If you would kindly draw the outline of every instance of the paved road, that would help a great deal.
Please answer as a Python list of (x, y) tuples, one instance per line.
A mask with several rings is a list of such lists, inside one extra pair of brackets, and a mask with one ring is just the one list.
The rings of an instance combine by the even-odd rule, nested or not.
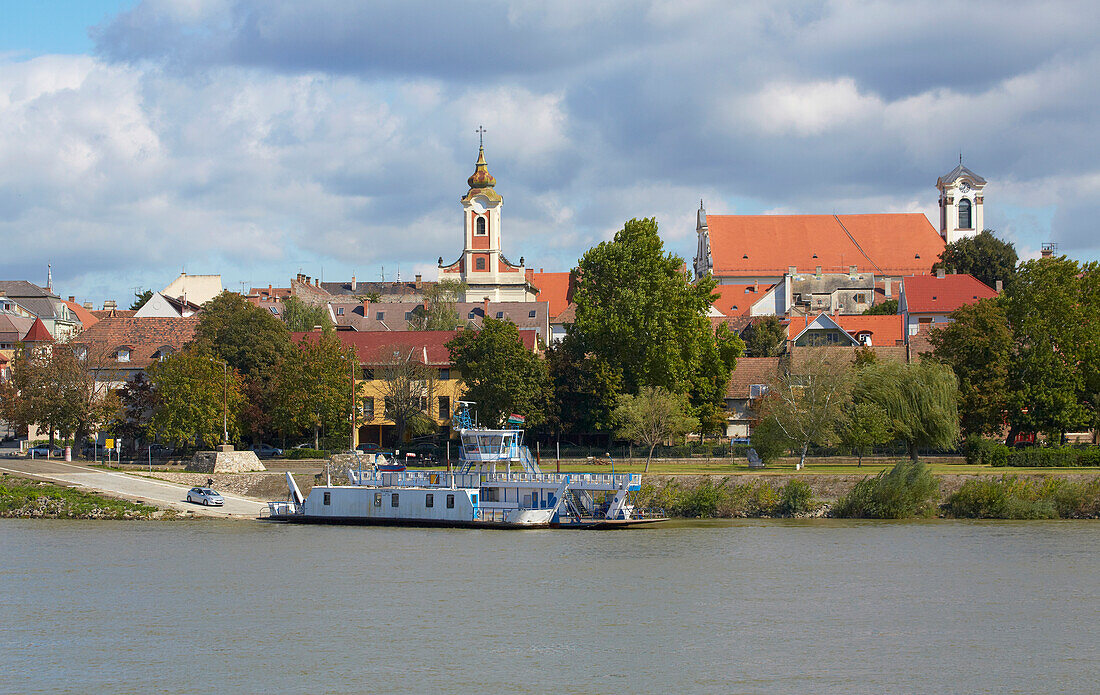
[(225, 518), (256, 518), (267, 505), (262, 502), (235, 495), (223, 495), (226, 504), (221, 508), (192, 504), (185, 501), (189, 487), (168, 482), (53, 460), (37, 459), (0, 458), (0, 471), (23, 475), (86, 487), (122, 499), (146, 501), (159, 507), (192, 512), (196, 514)]

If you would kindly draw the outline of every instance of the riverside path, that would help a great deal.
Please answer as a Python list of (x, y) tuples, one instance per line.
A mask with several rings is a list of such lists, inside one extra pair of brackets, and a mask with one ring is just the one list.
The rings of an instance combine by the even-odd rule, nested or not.
[(45, 480), (87, 488), (118, 498), (147, 502), (159, 507), (192, 512), (197, 515), (225, 518), (257, 518), (262, 508), (266, 508), (266, 503), (240, 496), (223, 494), (224, 507), (206, 507), (186, 502), (186, 495), (190, 487), (120, 472), (107, 470), (53, 460), (6, 458), (0, 460), (0, 471)]

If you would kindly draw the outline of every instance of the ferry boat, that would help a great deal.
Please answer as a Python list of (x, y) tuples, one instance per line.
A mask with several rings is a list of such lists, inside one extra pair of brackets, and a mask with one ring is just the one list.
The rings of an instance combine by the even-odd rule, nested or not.
[(640, 490), (642, 476), (634, 474), (543, 473), (523, 440), (522, 420), (513, 415), (505, 429), (490, 429), (476, 426), (472, 421), (468, 402), (460, 402), (461, 410), (455, 416), (461, 447), (459, 465), (455, 471), (393, 470), (384, 456), (358, 460), (357, 468), (347, 470), (347, 484), (326, 484), (313, 486), (305, 497), (287, 472), (288, 500), (269, 502), (266, 519), (298, 523), (438, 526), (488, 528), (617, 528), (663, 521), (663, 517), (644, 514), (630, 502), (629, 493)]

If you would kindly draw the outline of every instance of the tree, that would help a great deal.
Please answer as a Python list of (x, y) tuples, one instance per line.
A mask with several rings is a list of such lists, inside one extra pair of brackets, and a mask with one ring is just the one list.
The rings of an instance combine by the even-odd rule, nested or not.
[(353, 348), (345, 348), (334, 332), (326, 330), (312, 340), (313, 334), (302, 338), (288, 357), (279, 364), (274, 386), (272, 424), (285, 434), (311, 431), (315, 448), (320, 448), (320, 435), (322, 430), (330, 441), (349, 442), (352, 405), (352, 385), (353, 371), (358, 365)]
[(510, 321), (487, 318), (479, 331), (468, 330), (461, 332), (447, 344), (453, 366), (458, 369), (467, 388), (466, 398), (477, 403), (478, 411), (483, 422), (500, 423), (511, 413), (525, 415), (528, 426), (536, 426), (547, 420), (551, 398), (549, 374), (546, 363), (536, 354), (523, 345), (517, 327)]
[(210, 446), (223, 440), (223, 426), (230, 442), (238, 440), (241, 428), (238, 416), (243, 403), (240, 374), (235, 369), (226, 367), (202, 347), (189, 346), (162, 361), (152, 364), (147, 371), (148, 378), (157, 395), (157, 405), (149, 426), (151, 432), (180, 447), (193, 445), (200, 442)]
[(801, 455), (796, 469), (803, 469), (808, 448), (812, 443), (827, 445), (836, 440), (836, 425), (842, 409), (850, 398), (851, 366), (829, 358), (824, 350), (810, 349), (799, 351), (798, 356), (805, 356), (776, 377), (770, 385), (760, 408), (761, 416), (774, 422)]
[(153, 294), (153, 290), (145, 289), (147, 290), (135, 292), (134, 295), (135, 299), (130, 306), (130, 310), (139, 310), (150, 300)]
[(959, 426), (957, 406), (957, 380), (949, 367), (931, 360), (910, 364), (883, 362), (866, 366), (860, 372), (855, 394), (858, 401), (874, 403), (886, 413), (890, 429), (896, 437), (906, 442), (910, 458), (917, 461), (919, 448), (949, 448), (958, 440)]
[(1008, 404), (1008, 377), (1013, 343), (1006, 316), (999, 299), (983, 299), (976, 303), (962, 306), (951, 314), (952, 322), (933, 329), (929, 335), (933, 357), (951, 367), (958, 380), (958, 406), (961, 428), (965, 434), (990, 435), (1000, 433), (1004, 426)]
[(314, 330), (315, 326), (320, 326), (324, 329), (332, 329), (333, 323), (325, 305), (309, 305), (297, 297), (292, 296), (283, 301), (282, 316), (283, 320), (290, 332), (306, 332)]
[(391, 355), (375, 373), (380, 379), (386, 417), (394, 422), (396, 442), (401, 443), (407, 430), (414, 436), (428, 434), (435, 430), (435, 423), (426, 411), (430, 408), (435, 394), (437, 370), (427, 365), (423, 350), (409, 346), (394, 346)]
[(747, 354), (754, 357), (774, 357), (780, 355), (784, 351), (787, 334), (783, 325), (777, 316), (767, 316), (761, 320), (752, 322), (743, 332)]
[(456, 280), (442, 280), (432, 285), (427, 286), (424, 290), (424, 303), (413, 310), (412, 317), (408, 323), (410, 330), (441, 331), (455, 330), (462, 323), (458, 314), (456, 306), (459, 297), (463, 295), (467, 288), (466, 284)]
[(878, 303), (864, 311), (862, 315), (894, 315), (898, 313), (899, 305), (897, 299), (889, 299)]
[(675, 394), (663, 388), (644, 386), (637, 396), (623, 394), (613, 416), (617, 424), (617, 433), (621, 437), (649, 447), (644, 472), (648, 472), (653, 451), (656, 445), (669, 439), (681, 437), (699, 427), (699, 421), (691, 415), (691, 407), (684, 394)]
[(687, 392), (696, 409), (708, 403), (720, 408), (730, 371), (718, 351), (715, 334), (706, 315), (714, 298), (715, 281), (710, 276), (690, 284), (683, 259), (673, 254), (666, 254), (654, 219), (632, 219), (610, 240), (588, 250), (579, 262), (573, 298), (576, 304), (576, 319), (569, 332), (575, 333), (581, 354), (592, 353), (621, 372), (623, 391), (637, 394), (643, 386), (659, 386), (675, 392)]
[(932, 267), (932, 272), (942, 269), (969, 274), (993, 288), (997, 280), (1001, 280), (1005, 289), (1011, 285), (1015, 276), (1018, 257), (1013, 244), (996, 238), (991, 230), (986, 229), (974, 237), (964, 237), (945, 246), (939, 260)]
[(546, 352), (546, 360), (554, 398), (552, 424), (557, 431), (584, 433), (613, 430), (614, 426), (612, 415), (618, 403), (622, 380), (621, 371), (596, 354), (583, 351), (576, 336), (568, 332), (564, 339), (550, 346)]
[(1094, 369), (1100, 343), (1100, 326), (1095, 319), (1100, 308), (1095, 286), (1095, 275), (1100, 268), (1096, 262), (1083, 266), (1063, 256), (1028, 261), (1020, 266), (1015, 280), (1002, 297), (1006, 319), (1013, 336), (1014, 346), (1008, 374), (1010, 438), (1019, 430), (1046, 432), (1052, 439), (1060, 439), (1065, 432), (1087, 427), (1095, 421), (1095, 413), (1088, 394), (1090, 370)]
[(773, 418), (765, 418), (757, 421), (752, 430), (750, 441), (752, 447), (760, 458), (762, 463), (766, 464), (773, 461), (790, 449), (791, 443), (789, 439)]
[(838, 428), (840, 443), (857, 454), (858, 460), (857, 466), (861, 467), (863, 456), (873, 447), (890, 441), (891, 435), (888, 416), (884, 409), (876, 403), (868, 401), (851, 401), (842, 411)]
[(141, 440), (148, 436), (151, 419), (158, 403), (156, 391), (144, 372), (138, 372), (133, 378), (127, 381), (119, 395), (121, 408), (111, 426), (111, 431), (117, 436), (135, 441)]

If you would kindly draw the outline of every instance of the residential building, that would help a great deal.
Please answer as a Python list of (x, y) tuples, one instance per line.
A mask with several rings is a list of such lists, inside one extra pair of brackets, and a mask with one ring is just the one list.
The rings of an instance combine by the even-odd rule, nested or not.
[(463, 249), (459, 259), (445, 265), (442, 257), (438, 259), (439, 280), (457, 280), (465, 283), (467, 289), (463, 299), (467, 301), (534, 301), (538, 290), (532, 283), (533, 271), (525, 267), (523, 256), (516, 265), (503, 255), (501, 212), (504, 198), (495, 191), (496, 180), (489, 172), (481, 146), (474, 173), (468, 179), (469, 190), (461, 199), (463, 211)]
[(981, 299), (997, 297), (998, 291), (989, 287), (969, 274), (946, 274), (941, 270), (933, 276), (916, 276), (904, 278), (899, 298), (899, 311), (904, 318), (907, 336), (915, 336), (923, 329), (950, 322), (949, 314), (964, 305), (975, 303)]
[[(327, 304), (330, 318), (338, 330), (371, 331), (406, 331), (418, 312), (424, 312), (424, 304), (420, 302), (372, 302), (365, 300), (360, 302), (348, 302), (332, 301)], [(455, 307), (462, 326), (468, 329), (478, 329), (486, 317), (512, 321), (519, 329), (533, 329), (544, 344), (548, 343), (551, 333), (548, 302), (497, 302), (483, 301), (479, 302), (456, 302)]]
[(756, 417), (755, 407), (758, 402), (767, 392), (767, 385), (777, 377), (781, 357), (743, 357), (737, 360), (737, 365), (727, 386), (725, 401), (727, 416), (726, 437), (741, 439), (751, 436), (752, 425)]
[(198, 317), (104, 317), (97, 323), (83, 332), (72, 341), (75, 354), (87, 363), (94, 373), (97, 382), (107, 383), (113, 388), (120, 389), (137, 374), (143, 371), (153, 364), (180, 350), (193, 339)]
[(175, 299), (187, 301), (194, 305), (199, 306), (219, 295), (223, 290), (221, 275), (190, 275), (182, 271), (179, 276), (161, 291), (162, 295)]
[(40, 319), (55, 340), (66, 341), (81, 330), (82, 326), (77, 316), (63, 300), (49, 289), (41, 287), (24, 280), (0, 281), (0, 302), (11, 307), (7, 310), (16, 313), (28, 313)]
[(902, 315), (850, 315), (821, 313), (812, 319), (808, 316), (792, 318), (788, 326), (788, 344), (797, 347), (846, 346), (905, 346), (905, 338)]
[(176, 298), (154, 291), (147, 302), (133, 314), (135, 318), (186, 318), (201, 312), (201, 305), (186, 299), (186, 295)]
[(575, 315), (575, 305), (571, 299), (576, 286), (574, 272), (546, 272), (541, 269), (537, 272), (532, 274), (531, 283), (537, 290), (537, 301), (546, 302), (548, 306), (550, 329), (550, 339), (546, 342), (551, 343), (559, 341), (565, 337), (566, 327), (573, 322)]

